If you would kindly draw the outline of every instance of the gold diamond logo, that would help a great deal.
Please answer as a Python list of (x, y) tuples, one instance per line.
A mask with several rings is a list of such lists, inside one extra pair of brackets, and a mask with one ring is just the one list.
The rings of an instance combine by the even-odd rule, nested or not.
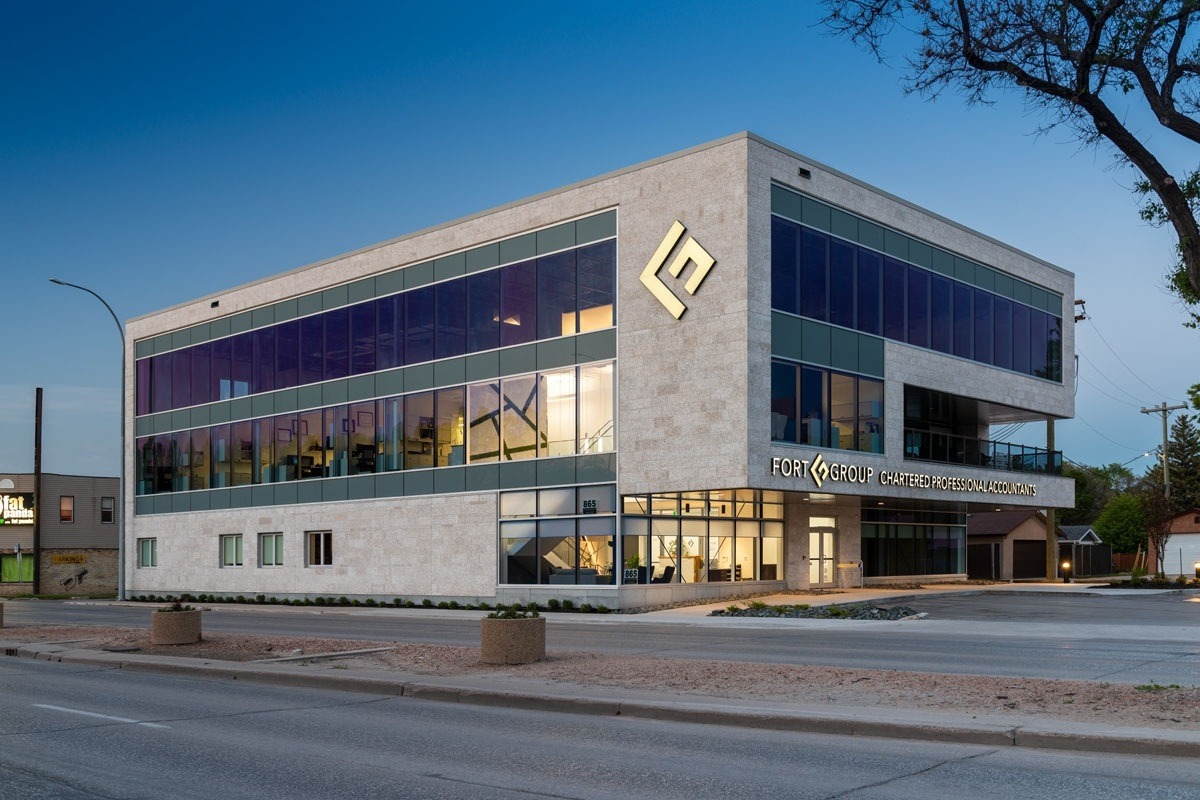
[(823, 481), (829, 476), (829, 466), (825, 463), (821, 454), (817, 454), (810, 467), (810, 472), (814, 482), (818, 489), (822, 487)]
[[(659, 275), (669, 256), (687, 230), (680, 221), (676, 220), (641, 273), (640, 280), (669, 312), (678, 320), (688, 308), (667, 287)], [(688, 295), (694, 295), (715, 263), (715, 259), (693, 238), (689, 236), (666, 271), (674, 278), (678, 278), (688, 263), (695, 263), (695, 269), (683, 286)]]

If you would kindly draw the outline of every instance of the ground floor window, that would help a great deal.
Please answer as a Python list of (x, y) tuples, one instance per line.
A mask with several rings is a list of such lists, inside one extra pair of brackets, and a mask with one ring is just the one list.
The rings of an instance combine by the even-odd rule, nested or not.
[(0, 555), (0, 583), (31, 583), (33, 579), (33, 572), (34, 560), (30, 555), (16, 554)]
[(243, 564), (243, 537), (240, 533), (230, 535), (222, 535), (220, 539), (221, 567), (241, 567)]
[(864, 510), (861, 531), (861, 542), (864, 577), (959, 574), (966, 573), (966, 525), (965, 514), (949, 511), (880, 510)]
[(306, 535), (307, 545), (306, 562), (308, 566), (329, 566), (333, 564), (332, 543), (332, 531), (308, 531)]
[(621, 523), (623, 583), (693, 583), (783, 579), (783, 493), (746, 489), (623, 496), (623, 515)]
[(141, 568), (152, 567), (157, 567), (157, 538), (139, 538), (137, 541), (137, 566)]
[(500, 547), (499, 582), (503, 584), (590, 585), (615, 583), (616, 511), (615, 486), (605, 485), (570, 487), (502, 493), (500, 497)]
[(259, 566), (265, 567), (270, 566), (283, 566), (283, 533), (260, 533), (259, 538)]

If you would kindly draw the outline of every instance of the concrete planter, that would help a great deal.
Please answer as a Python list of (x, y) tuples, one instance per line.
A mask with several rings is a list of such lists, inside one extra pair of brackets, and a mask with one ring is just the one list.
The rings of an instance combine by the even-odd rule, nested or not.
[(545, 617), (532, 617), (520, 619), (493, 619), (485, 618), (481, 620), (481, 662), (489, 664), (519, 664), (536, 662), (545, 659)]
[(151, 617), (151, 645), (174, 645), (189, 644), (199, 642), (201, 638), (201, 611), (197, 610), (185, 611), (159, 611), (153, 613)]

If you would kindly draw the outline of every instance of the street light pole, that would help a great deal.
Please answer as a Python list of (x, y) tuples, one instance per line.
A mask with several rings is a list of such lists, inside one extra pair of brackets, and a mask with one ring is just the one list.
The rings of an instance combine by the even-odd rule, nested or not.
[(50, 277), (53, 284), (79, 289), (91, 295), (101, 302), (111, 316), (118, 330), (121, 342), (120, 366), (121, 386), (119, 405), (120, 437), (120, 464), (118, 488), (119, 503), (117, 508), (118, 518), (118, 557), (117, 600), (125, 600), (125, 522), (127, 509), (125, 496), (126, 478), (126, 426), (125, 422), (126, 380), (125, 360), (126, 340), (123, 325), (107, 301), (97, 293), (89, 288)]

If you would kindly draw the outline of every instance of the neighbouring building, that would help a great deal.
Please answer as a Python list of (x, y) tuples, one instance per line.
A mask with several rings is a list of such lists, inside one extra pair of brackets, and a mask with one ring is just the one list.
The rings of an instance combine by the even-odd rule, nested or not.
[[(1168, 575), (1184, 575), (1190, 577), (1200, 577), (1200, 508), (1192, 508), (1176, 514), (1171, 521), (1171, 534), (1166, 543), (1163, 563), (1164, 573)], [(1151, 551), (1146, 561), (1151, 570), (1156, 569), (1157, 557), (1151, 542)]]
[[(0, 474), (0, 596), (27, 594), (34, 591), (35, 565), (39, 572), (39, 590), (43, 594), (98, 595), (115, 593), (117, 584), (118, 546), (117, 502), (119, 478), (66, 475), (43, 473), (41, 477), (41, 502), (35, 496), (35, 475), (28, 474)], [(40, 530), (39, 541), (35, 541), (35, 516)]]
[[(1039, 579), (1047, 579), (1046, 548), (1047, 516), (1034, 508), (1014, 510), (972, 513), (967, 518), (968, 564), (968, 576), (973, 579), (1005, 581)], [(1060, 527), (1055, 532), (1059, 550), (1067, 542)]]
[(131, 594), (172, 592), (508, 601), (562, 597), (616, 608), (798, 588), (966, 576), (968, 513), (1073, 506), (1073, 481), (1060, 477), (1061, 453), (991, 438), (1014, 423), (1052, 421), (1073, 416), (1072, 274), (753, 135), (740, 134), (131, 320), (128, 324), (126, 423), (133, 432), (128, 453), (127, 587)]

